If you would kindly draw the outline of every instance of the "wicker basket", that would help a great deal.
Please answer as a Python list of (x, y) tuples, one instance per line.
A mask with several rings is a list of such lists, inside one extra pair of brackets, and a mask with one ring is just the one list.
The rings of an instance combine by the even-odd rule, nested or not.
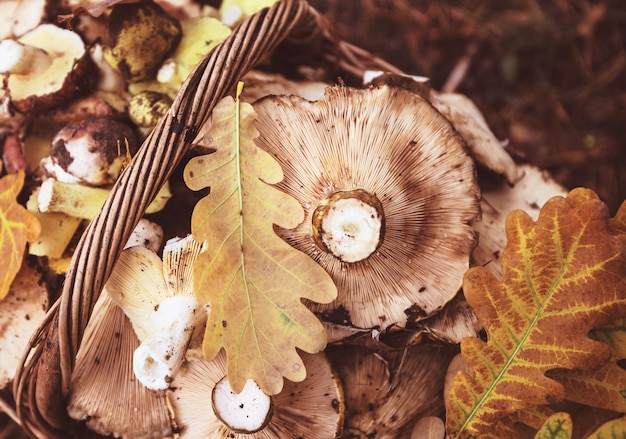
[(199, 128), (208, 120), (215, 105), (223, 97), (232, 92), (240, 78), (264, 56), (275, 49), (285, 59), (293, 59), (298, 52), (323, 63), (334, 73), (355, 78), (360, 76), (366, 68), (400, 73), (398, 69), (354, 46), (334, 37), (331, 27), (305, 0), (282, 0), (269, 9), (262, 10), (245, 21), (222, 43), (204, 57), (182, 86), (168, 113), (153, 130), (114, 187), (105, 204), (81, 237), (65, 279), (62, 295), (51, 308), (43, 322), (31, 339), (14, 382), (13, 391), (17, 415), (24, 430), (34, 437), (47, 438), (66, 438), (72, 435), (77, 423), (66, 414), (65, 401), (76, 356), (95, 304), (123, 247), (148, 205), (188, 152)]

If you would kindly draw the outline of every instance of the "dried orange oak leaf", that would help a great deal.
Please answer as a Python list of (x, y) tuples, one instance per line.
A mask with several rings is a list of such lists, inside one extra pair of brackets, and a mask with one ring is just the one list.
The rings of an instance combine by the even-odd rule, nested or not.
[(206, 359), (213, 359), (223, 347), (226, 351), (228, 378), (233, 390), (240, 392), (248, 378), (253, 379), (267, 394), (277, 394), (283, 387), (283, 377), (293, 381), (302, 381), (307, 374), (295, 347), (314, 354), (326, 346), (325, 330), (315, 315), (302, 304), (301, 297), (325, 304), (336, 298), (336, 287), (326, 272), (308, 256), (293, 248), (275, 234), (273, 227), (294, 228), (304, 219), (303, 209), (295, 199), (271, 186), (283, 179), (282, 169), (270, 155), (256, 146), (253, 140), (259, 134), (254, 126), (255, 114), (252, 106), (226, 97), (212, 111), (212, 125), (207, 135), (213, 138), (217, 151), (212, 154), (196, 157), (189, 162), (184, 173), (186, 183), (193, 190), (210, 187), (210, 194), (198, 202), (192, 215), (192, 233), (199, 242), (207, 240), (207, 251), (200, 254), (194, 265), (194, 286), (197, 299), (202, 303), (210, 303), (211, 309), (203, 342), (203, 353)]
[(593, 329), (590, 334), (591, 338), (601, 341), (608, 345), (612, 354), (611, 359), (599, 368), (592, 370), (563, 370), (559, 369), (548, 372), (548, 376), (554, 379), (563, 385), (566, 391), (566, 399), (586, 405), (601, 408), (619, 413), (626, 413), (626, 371), (618, 365), (618, 361), (626, 359), (626, 317), (603, 327)]
[(36, 218), (21, 205), (17, 201), (17, 197), (24, 184), (24, 172), (20, 171), (16, 174), (10, 174), (0, 178), (0, 259), (1, 263), (0, 272), (0, 301), (8, 294), (10, 286), (21, 267), (26, 244), (35, 240), (40, 232), (40, 225)]
[(591, 370), (599, 367), (609, 360), (611, 353), (606, 345), (587, 337), (591, 329), (608, 323), (626, 314), (626, 234), (611, 235), (608, 230), (608, 209), (591, 190), (575, 189), (566, 198), (554, 197), (545, 204), (536, 223), (523, 211), (515, 211), (509, 215), (506, 225), (508, 243), (502, 257), (503, 276), (501, 281), (482, 267), (471, 268), (465, 275), (463, 288), (467, 299), (487, 332), (488, 342), (475, 338), (465, 338), (461, 343), (462, 356), (470, 368), (470, 373), (460, 372), (454, 377), (453, 384), (446, 397), (447, 429), (452, 437), (477, 436), (487, 431), (502, 418), (519, 410), (562, 400), (566, 395), (561, 384), (545, 376), (545, 372), (556, 368)]

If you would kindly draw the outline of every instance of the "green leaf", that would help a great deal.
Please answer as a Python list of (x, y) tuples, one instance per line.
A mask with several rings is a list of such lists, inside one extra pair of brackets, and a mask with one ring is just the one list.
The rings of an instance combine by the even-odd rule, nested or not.
[(270, 155), (256, 146), (253, 140), (259, 134), (254, 126), (255, 114), (252, 106), (227, 97), (216, 106), (212, 114), (212, 125), (208, 133), (218, 147), (215, 153), (194, 158), (188, 164), (184, 172), (186, 184), (194, 190), (210, 187), (210, 195), (198, 201), (192, 216), (192, 233), (197, 240), (207, 242), (207, 251), (199, 255), (194, 266), (194, 283), (197, 299), (202, 303), (210, 303), (211, 309), (203, 343), (203, 354), (208, 359), (213, 359), (223, 347), (227, 354), (229, 382), (235, 391), (240, 391), (247, 379), (253, 379), (267, 394), (276, 394), (282, 389), (283, 377), (293, 381), (302, 381), (307, 374), (295, 347), (310, 353), (321, 351), (326, 346), (326, 336), (320, 321), (302, 304), (301, 297), (324, 304), (336, 298), (336, 287), (326, 271), (306, 255), (293, 248), (275, 234), (274, 227), (293, 228), (304, 219), (303, 209), (296, 200), (271, 186), (282, 180), (283, 174), (279, 165)]

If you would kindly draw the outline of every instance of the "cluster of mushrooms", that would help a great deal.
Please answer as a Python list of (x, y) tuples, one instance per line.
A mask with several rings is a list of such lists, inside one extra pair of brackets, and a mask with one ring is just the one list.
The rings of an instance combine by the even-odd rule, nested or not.
[[(304, 382), (286, 382), (281, 393), (269, 396), (250, 380), (239, 395), (231, 390), (226, 374), (226, 357), (221, 354), (210, 362), (201, 357), (200, 346), (209, 305), (195, 301), (190, 268), (203, 247), (183, 227), (162, 226), (153, 220), (171, 215), (180, 187), (164, 188), (124, 250), (94, 310), (76, 360), (67, 407), (68, 414), (97, 434), (128, 438), (280, 438), (291, 437), (314, 438), (418, 438), (444, 417), (443, 395), (446, 370), (464, 336), (480, 336), (480, 325), (462, 297), (462, 276), (471, 264), (487, 266), (499, 273), (498, 254), (505, 245), (501, 226), (506, 213), (516, 207), (540, 206), (550, 195), (562, 192), (554, 185), (538, 200), (526, 192), (512, 196), (511, 184), (522, 189), (536, 173), (515, 165), (471, 101), (460, 95), (434, 92), (420, 79), (374, 72), (363, 88), (291, 81), (274, 74), (252, 72), (243, 79), (246, 85), (242, 99), (254, 103), (260, 135), (255, 141), (281, 164), (285, 178), (276, 187), (300, 201), (306, 218), (295, 230), (274, 229), (291, 246), (307, 254), (327, 271), (338, 288), (338, 298), (329, 304), (306, 303), (326, 326), (329, 348), (316, 354), (301, 354), (308, 373)], [(79, 9), (67, 17), (68, 29), (46, 22), (25, 30), (16, 28), (0, 42), (0, 70), (5, 76), (0, 138), (7, 165), (31, 171), (42, 183), (32, 190), (28, 206), (41, 220), (44, 232), (28, 251), (62, 276), (71, 255), (71, 246), (85, 222), (93, 217), (140, 142), (166, 111), (175, 92), (197, 60), (249, 11), (235, 1), (225, 1), (219, 19), (190, 2), (191, 15), (173, 1), (128, 3), (112, 1)], [(497, 187), (481, 195), (477, 177), (477, 162), (482, 172), (501, 176)], [(197, 36), (211, 21), (211, 39)], [(207, 142), (200, 133), (197, 150), (205, 152)], [(135, 31), (151, 44), (138, 45)], [(17, 1), (16, 14), (29, 0)]]

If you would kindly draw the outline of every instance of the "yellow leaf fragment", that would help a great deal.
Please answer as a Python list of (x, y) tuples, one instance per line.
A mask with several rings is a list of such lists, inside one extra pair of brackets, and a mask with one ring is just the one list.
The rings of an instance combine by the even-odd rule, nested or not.
[(619, 417), (620, 418), (607, 422), (587, 437), (586, 439), (623, 439), (626, 435), (626, 416)]
[(469, 337), (461, 342), (462, 355), (473, 374), (461, 372), (455, 376), (450, 392), (446, 396), (447, 430), (454, 438), (485, 433), (502, 418), (523, 409), (559, 401), (565, 397), (563, 385), (545, 376), (546, 371), (559, 368), (589, 370), (602, 366), (611, 356), (607, 346), (588, 337), (589, 330), (623, 316), (626, 312), (626, 235), (611, 235), (608, 229), (608, 210), (592, 191), (584, 189), (571, 191), (567, 198), (555, 197), (548, 201), (535, 222), (523, 211), (515, 211), (508, 217), (506, 226), (508, 243), (502, 257), (503, 278), (499, 280), (482, 267), (470, 269), (465, 275), (463, 288), (467, 299), (487, 332), (488, 342)]
[(40, 225), (36, 218), (21, 205), (17, 203), (17, 197), (24, 185), (24, 171), (18, 173), (7, 175), (0, 179), (0, 259), (2, 266), (0, 273), (0, 301), (8, 294), (10, 286), (21, 267), (26, 244), (35, 240), (40, 232)]
[(549, 417), (539, 431), (535, 435), (534, 439), (570, 439), (572, 436), (573, 423), (569, 413), (559, 412)]
[(325, 331), (319, 320), (302, 304), (301, 297), (326, 304), (336, 297), (335, 285), (325, 271), (309, 257), (293, 248), (275, 234), (273, 227), (294, 228), (304, 219), (303, 209), (296, 200), (271, 186), (284, 178), (280, 166), (269, 154), (256, 146), (253, 140), (259, 135), (254, 125), (255, 114), (252, 106), (227, 97), (217, 105), (212, 114), (212, 125), (208, 133), (218, 147), (215, 153), (191, 159), (185, 170), (185, 182), (193, 190), (210, 187), (210, 195), (198, 202), (192, 215), (192, 233), (199, 242), (206, 241), (207, 251), (200, 254), (194, 266), (194, 287), (199, 303), (210, 303), (211, 309), (203, 343), (203, 354), (208, 359), (213, 359), (222, 348), (226, 351), (230, 384), (235, 391), (240, 391), (247, 379), (253, 379), (267, 394), (276, 394), (282, 389), (283, 377), (293, 381), (302, 381), (307, 373), (295, 347), (310, 353), (321, 351), (326, 345)]

